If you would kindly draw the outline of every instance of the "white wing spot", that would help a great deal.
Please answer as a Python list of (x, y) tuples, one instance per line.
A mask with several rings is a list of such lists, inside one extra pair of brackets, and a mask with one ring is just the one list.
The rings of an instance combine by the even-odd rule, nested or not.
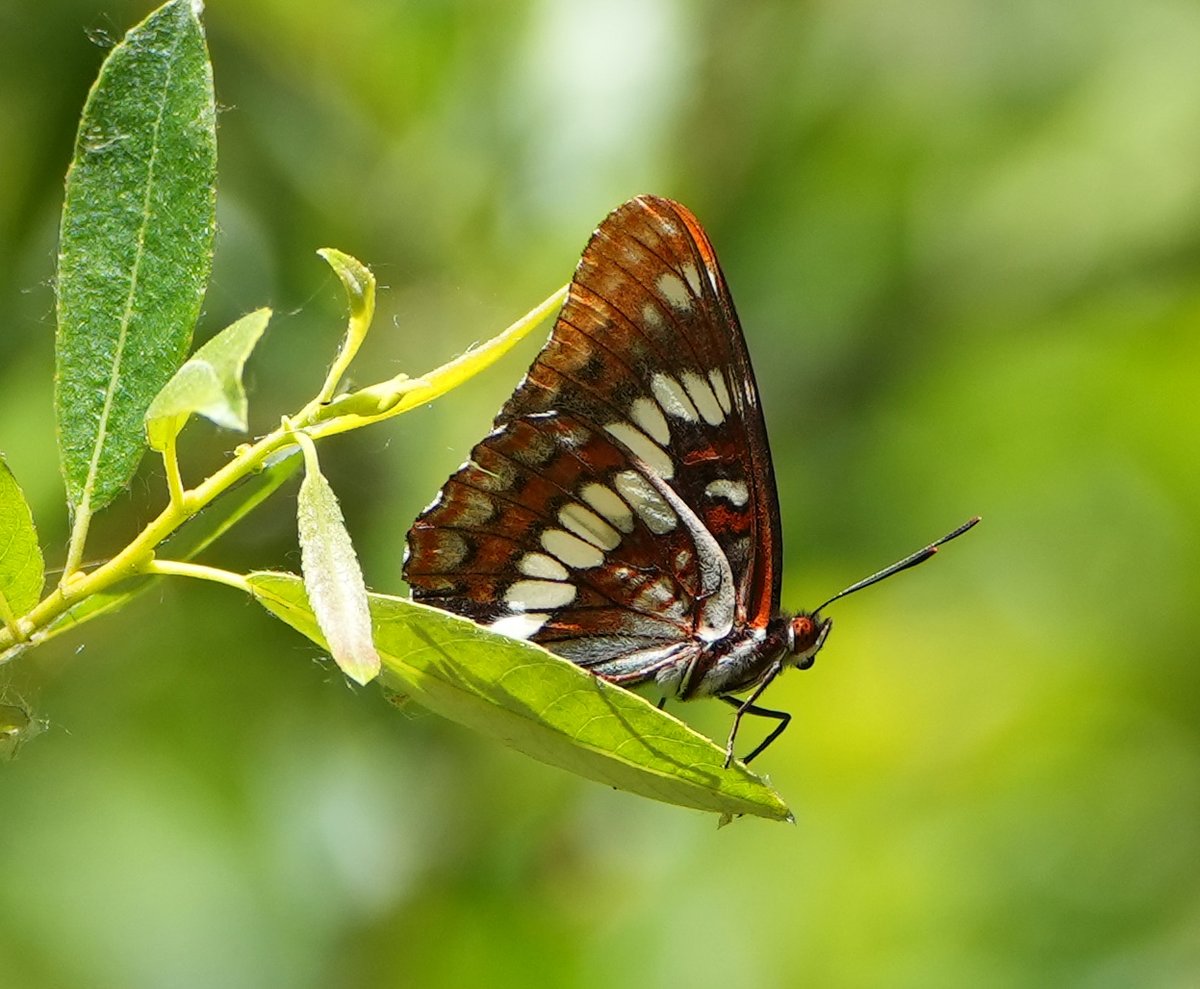
[(694, 264), (689, 262), (681, 265), (681, 270), (693, 295), (698, 298), (702, 296), (702, 289), (697, 270)]
[(583, 539), (603, 550), (613, 550), (620, 544), (621, 534), (594, 512), (574, 501), (563, 506), (558, 513), (559, 520), (564, 527)]
[(590, 543), (567, 531), (560, 529), (548, 529), (541, 534), (540, 541), (542, 547), (569, 568), (584, 569), (601, 565), (604, 560), (603, 552)]
[(532, 610), (560, 608), (572, 602), (576, 595), (576, 589), (572, 584), (545, 580), (530, 579), (514, 582), (505, 592), (505, 603), (515, 611), (526, 612)]
[(674, 474), (674, 465), (670, 456), (643, 432), (626, 422), (615, 422), (606, 425), (604, 429), (665, 479), (670, 479)]
[(639, 397), (632, 404), (630, 414), (635, 423), (661, 445), (666, 446), (670, 441), (670, 431), (668, 425), (658, 404), (649, 398)]
[(584, 486), (580, 492), (580, 497), (621, 531), (627, 533), (632, 532), (634, 527), (632, 512), (627, 504), (611, 489), (599, 483), (593, 482)]
[(700, 417), (698, 411), (685, 390), (672, 376), (662, 372), (656, 372), (652, 378), (651, 389), (656, 400), (666, 413), (688, 422), (698, 422)]
[(724, 412), (728, 415), (732, 410), (731, 397), (724, 377), (722, 373), (719, 369), (713, 369), (708, 376), (718, 401)]
[(705, 270), (707, 278), (712, 288), (714, 294), (719, 298), (722, 294), (721, 277), (718, 271), (712, 266), (706, 265)]
[(663, 324), (663, 319), (659, 308), (651, 303), (648, 303), (643, 306), (641, 313), (642, 320), (650, 329), (659, 329)]
[(724, 498), (737, 508), (745, 506), (749, 499), (748, 488), (744, 481), (737, 480), (719, 479), (711, 482), (705, 487), (705, 495), (711, 498)]
[(615, 475), (614, 479), (617, 489), (652, 533), (659, 535), (672, 531), (678, 525), (678, 519), (675, 513), (658, 492), (636, 471), (623, 471)]
[(492, 622), (488, 626), (491, 630), (508, 636), (512, 638), (526, 640), (538, 632), (550, 618), (549, 614), (529, 612), (505, 616)]
[(658, 279), (656, 283), (657, 288), (662, 297), (676, 310), (682, 312), (690, 311), (692, 304), (692, 296), (684, 282), (674, 272), (664, 272)]
[(706, 422), (711, 425), (718, 425), (726, 418), (716, 396), (707, 381), (695, 373), (688, 371), (681, 376), (682, 383), (691, 397), (697, 409)]
[(522, 557), (518, 564), (519, 571), (527, 576), (561, 581), (568, 580), (569, 571), (555, 558), (543, 553), (529, 552)]

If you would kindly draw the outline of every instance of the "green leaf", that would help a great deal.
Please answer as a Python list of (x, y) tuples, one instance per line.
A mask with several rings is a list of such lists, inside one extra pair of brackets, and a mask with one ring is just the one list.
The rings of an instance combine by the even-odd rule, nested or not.
[(242, 381), (243, 367), (264, 331), (271, 316), (271, 309), (262, 308), (241, 318), (201, 346), (179, 369), (153, 400), (145, 415), (147, 435), (151, 448), (160, 451), (167, 448), (192, 414), (201, 414), (221, 427), (244, 432), (247, 428), (247, 400)]
[(350, 678), (361, 684), (369, 683), (380, 673), (380, 659), (372, 640), (372, 628), (364, 579), (335, 494), (320, 469), (313, 441), (302, 433), (297, 435), (305, 456), (306, 472), (299, 491), (297, 517), (305, 588), (323, 636), (338, 667)]
[(211, 68), (194, 0), (174, 0), (155, 11), (110, 52), (85, 105), (66, 186), (57, 281), (58, 305), (56, 405), (60, 454), (69, 500), (77, 515), (87, 516), (103, 507), (128, 483), (145, 449), (143, 421), (146, 410), (186, 356), (210, 270), (215, 222), (215, 117)]
[(374, 314), (375, 305), (376, 281), (370, 269), (352, 256), (333, 248), (324, 248), (316, 251), (333, 269), (341, 281), (347, 293), (352, 323), (349, 333), (360, 341), (369, 326)]
[[(293, 447), (289, 454), (239, 484), (195, 517), (163, 544), (158, 555), (177, 560), (189, 560), (203, 551), (257, 507), (296, 472), (302, 460)], [(39, 643), (71, 630), (101, 615), (116, 611), (149, 588), (157, 578), (146, 576), (130, 578), (113, 588), (90, 596), (68, 610), (37, 636)]]
[(0, 457), (0, 616), (6, 607), (11, 617), (20, 617), (37, 605), (44, 581), (44, 563), (30, 509), (21, 490), (2, 457)]
[(372, 322), (375, 309), (376, 282), (373, 273), (354, 257), (332, 248), (323, 248), (317, 252), (332, 268), (342, 282), (348, 297), (350, 316), (346, 334), (338, 355), (332, 366), (319, 396), (320, 401), (329, 402), (333, 397), (338, 384), (364, 341)]
[[(370, 601), (375, 643), (383, 662), (382, 685), (416, 701), (443, 716), (476, 729), (535, 758), (599, 782), (668, 803), (729, 815), (750, 814), (778, 820), (791, 819), (780, 796), (739, 762), (723, 769), (724, 750), (635, 694), (605, 682), (536, 645), (501, 636), (460, 617), (404, 599), (372, 593)], [(314, 641), (324, 646), (300, 579), (292, 575), (260, 572), (249, 575), (250, 585), (261, 605)]]

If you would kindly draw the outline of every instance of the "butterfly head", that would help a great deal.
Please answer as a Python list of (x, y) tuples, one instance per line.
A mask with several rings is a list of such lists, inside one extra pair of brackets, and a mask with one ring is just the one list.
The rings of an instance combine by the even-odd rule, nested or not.
[(816, 613), (811, 614), (801, 613), (792, 618), (789, 625), (787, 638), (788, 650), (794, 658), (790, 663), (800, 669), (807, 669), (812, 666), (817, 653), (822, 647), (832, 627), (832, 618), (822, 618)]

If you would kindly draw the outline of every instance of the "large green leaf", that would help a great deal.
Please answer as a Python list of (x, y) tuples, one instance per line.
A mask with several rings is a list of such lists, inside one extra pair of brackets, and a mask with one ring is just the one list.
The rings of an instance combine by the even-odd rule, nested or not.
[(70, 505), (85, 516), (105, 506), (129, 481), (145, 448), (143, 417), (151, 401), (178, 368), (187, 352), (210, 270), (215, 222), (216, 141), (211, 69), (195, 2), (172, 0), (130, 31), (108, 56), (85, 105), (66, 185), (57, 282), (58, 304), (56, 403), (60, 454)]
[[(404, 599), (374, 593), (370, 598), (375, 643), (383, 663), (383, 685), (451, 719), (496, 738), (537, 759), (611, 786), (669, 803), (728, 815), (749, 814), (780, 820), (791, 818), (780, 796), (739, 762), (724, 769), (724, 750), (637, 695), (603, 681), (538, 646), (501, 636), (462, 618)], [(324, 646), (300, 579), (290, 574), (251, 573), (250, 585), (262, 605), (309, 638)]]
[(30, 510), (22, 492), (1, 456), (0, 459), (0, 598), (0, 609), (5, 607), (12, 616), (19, 617), (31, 609), (38, 601), (44, 581), (44, 563)]

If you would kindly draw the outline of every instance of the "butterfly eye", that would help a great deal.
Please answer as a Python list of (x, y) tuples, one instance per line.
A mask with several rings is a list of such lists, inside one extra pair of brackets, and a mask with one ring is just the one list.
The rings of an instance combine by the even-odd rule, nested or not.
[(818, 619), (813, 616), (802, 614), (793, 618), (790, 623), (788, 649), (796, 658), (792, 663), (799, 669), (807, 669), (812, 666), (816, 655), (822, 647), (832, 627), (832, 619)]

